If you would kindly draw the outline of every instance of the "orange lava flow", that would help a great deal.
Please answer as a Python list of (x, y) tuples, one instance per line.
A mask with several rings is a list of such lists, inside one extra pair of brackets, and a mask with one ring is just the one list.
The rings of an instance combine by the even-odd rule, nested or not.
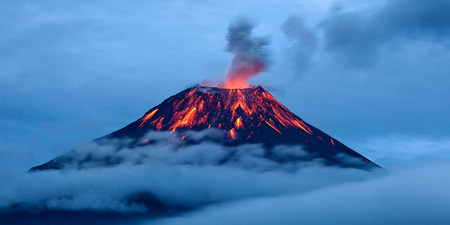
[(267, 124), (279, 133), (282, 134), (282, 132), (278, 130), (275, 126), (266, 121), (265, 121)]
[(228, 137), (233, 138), (231, 139), (236, 139), (236, 134), (234, 128), (232, 128), (229, 132), (227, 136)]
[(296, 120), (292, 122), (296, 125), (296, 126), (300, 128), (309, 134), (312, 135), (312, 131), (301, 121), (296, 121)]
[(154, 110), (148, 114), (144, 116), (144, 119), (143, 117), (142, 122), (139, 126), (140, 128), (143, 127), (144, 123), (145, 123), (159, 110), (157, 109)]
[(241, 117), (239, 117), (235, 122), (235, 127), (238, 129), (243, 127), (243, 125), (241, 121)]
[(158, 121), (156, 125), (156, 129), (159, 130), (163, 129), (162, 128), (162, 123), (164, 119), (164, 117), (161, 117)]
[(179, 129), (188, 130), (192, 129), (197, 130), (208, 128), (215, 128), (228, 131), (227, 137), (234, 139), (238, 139), (242, 137), (247, 139), (255, 135), (257, 129), (273, 129), (280, 135), (289, 135), (293, 133), (300, 133), (305, 132), (312, 136), (313, 130), (302, 120), (277, 101), (272, 95), (260, 87), (237, 89), (227, 89), (196, 86), (184, 92), (167, 99), (164, 107), (160, 106), (150, 112), (140, 119), (139, 128), (149, 126), (150, 129), (173, 132)]
[(181, 127), (185, 126), (194, 122), (194, 116), (196, 109), (196, 107), (194, 107), (184, 116), (180, 116), (180, 118), (171, 128), (172, 132), (173, 131), (177, 129), (177, 127)]
[(330, 138), (332, 145), (336, 145), (335, 144), (333, 140), (333, 138)]

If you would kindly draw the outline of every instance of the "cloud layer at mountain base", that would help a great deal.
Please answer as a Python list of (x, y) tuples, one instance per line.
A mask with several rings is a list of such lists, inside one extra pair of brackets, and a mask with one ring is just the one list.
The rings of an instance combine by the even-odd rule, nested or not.
[(412, 167), (394, 171), (391, 175), (361, 182), (345, 184), (307, 193), (280, 197), (271, 197), (213, 206), (202, 211), (174, 218), (160, 220), (157, 224), (234, 224), (238, 225), (251, 224), (308, 224), (312, 225), (319, 224), (364, 224), (368, 225), (385, 224), (407, 224), (411, 225), (430, 224), (442, 225), (450, 223), (450, 193), (450, 161), (442, 161), (438, 162), (429, 162), (420, 166)]
[[(351, 181), (358, 181), (381, 175), (380, 171), (367, 171), (323, 166), (320, 161), (278, 163), (265, 158), (261, 147), (254, 145), (240, 147), (228, 163), (218, 163), (223, 156), (233, 150), (210, 144), (204, 144), (183, 149), (175, 149), (151, 146), (138, 149), (123, 149), (114, 155), (114, 148), (104, 146), (75, 154), (75, 159), (86, 161), (85, 154), (90, 154), (91, 161), (86, 162), (81, 168), (70, 164), (63, 170), (38, 171), (26, 174), (8, 171), (0, 171), (0, 177), (4, 182), (0, 186), (1, 207), (5, 209), (18, 204), (43, 209), (83, 210), (127, 212), (148, 212), (144, 205), (130, 204), (129, 197), (138, 194), (146, 193), (152, 195), (166, 207), (198, 208), (212, 203), (232, 201), (260, 196), (284, 195), (291, 193), (298, 193)], [(277, 147), (277, 152), (281, 157), (304, 152), (296, 147)], [(122, 155), (121, 164), (103, 168), (105, 159)]]

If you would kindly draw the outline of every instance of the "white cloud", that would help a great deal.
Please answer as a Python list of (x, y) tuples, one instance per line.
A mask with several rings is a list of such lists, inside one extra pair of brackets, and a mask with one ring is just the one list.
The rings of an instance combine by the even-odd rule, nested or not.
[[(77, 210), (112, 211), (128, 212), (133, 211), (142, 211), (143, 206), (127, 205), (127, 197), (138, 193), (150, 193), (160, 201), (167, 206), (180, 206), (194, 208), (217, 202), (224, 202), (260, 196), (268, 196), (302, 192), (350, 181), (358, 181), (381, 175), (379, 172), (370, 172), (354, 169), (343, 169), (335, 167), (324, 167), (320, 164), (296, 165), (287, 164), (279, 165), (259, 157), (257, 147), (253, 146), (244, 147), (232, 163), (221, 165), (216, 165), (217, 155), (221, 155), (220, 149), (212, 145), (203, 145), (196, 148), (179, 150), (174, 152), (167, 149), (145, 149), (154, 152), (146, 157), (150, 160), (140, 165), (129, 165), (134, 163), (124, 163), (115, 167), (105, 168), (90, 167), (86, 169), (78, 170), (72, 169), (56, 171), (44, 171), (25, 174), (6, 171), (0, 171), (0, 179), (4, 182), (0, 183), (0, 208), (6, 208), (17, 203), (46, 208)], [(133, 159), (133, 155), (129, 154), (129, 159)]]
[(401, 224), (416, 225), (427, 224), (444, 225), (450, 223), (450, 191), (450, 162), (446, 161), (413, 168), (395, 171), (391, 175), (361, 182), (341, 185), (303, 194), (278, 197), (263, 198), (227, 204), (211, 206), (202, 211), (180, 216), (176, 218), (163, 219), (157, 222), (153, 221), (149, 224), (232, 224), (236, 225), (253, 224), (307, 224), (311, 225), (318, 224), (365, 224), (369, 225), (388, 224)]

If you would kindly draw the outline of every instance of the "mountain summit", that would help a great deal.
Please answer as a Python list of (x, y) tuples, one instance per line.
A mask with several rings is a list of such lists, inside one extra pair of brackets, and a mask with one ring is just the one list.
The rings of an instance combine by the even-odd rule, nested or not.
[[(264, 156), (268, 159), (280, 163), (298, 161), (309, 161), (318, 159), (326, 165), (331, 165), (364, 169), (369, 169), (378, 167), (375, 163), (354, 151), (335, 139), (304, 121), (281, 104), (269, 93), (260, 86), (240, 89), (229, 89), (213, 87), (194, 86), (166, 99), (160, 104), (152, 108), (139, 119), (119, 130), (96, 140), (99, 145), (103, 145), (113, 143), (130, 148), (138, 148), (144, 146), (157, 144), (157, 139), (152, 137), (153, 133), (164, 133), (175, 138), (178, 147), (198, 145), (203, 142), (209, 142), (235, 149), (244, 144), (259, 144), (265, 149)], [(89, 157), (81, 159), (70, 154), (61, 156), (44, 164), (32, 168), (30, 171), (52, 169), (63, 169), (67, 163), (72, 163), (77, 160), (81, 162), (90, 161)], [(308, 154), (292, 154), (281, 157), (275, 152), (276, 146), (298, 146), (299, 151), (304, 151)], [(120, 159), (114, 160), (108, 157), (109, 162), (102, 162), (106, 165), (112, 165), (120, 163)], [(215, 135), (203, 135), (200, 139), (198, 134), (206, 131), (215, 132)], [(121, 147), (117, 147), (119, 151)]]

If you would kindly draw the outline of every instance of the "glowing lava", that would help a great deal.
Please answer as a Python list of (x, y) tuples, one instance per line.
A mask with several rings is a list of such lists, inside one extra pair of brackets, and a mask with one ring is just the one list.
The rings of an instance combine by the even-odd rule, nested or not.
[(238, 129), (243, 127), (243, 125), (241, 121), (241, 117), (240, 117), (236, 119), (235, 123), (235, 127)]
[(157, 109), (155, 109), (149, 113), (142, 118), (142, 122), (139, 126), (139, 127), (143, 127), (144, 124), (159, 110)]
[(227, 136), (228, 137), (234, 139), (236, 139), (236, 134), (234, 128), (232, 128), (229, 132)]
[(207, 128), (215, 128), (227, 131), (227, 137), (231, 139), (238, 139), (242, 137), (246, 139), (251, 139), (255, 130), (267, 130), (268, 134), (277, 135), (305, 134), (312, 136), (313, 131), (305, 122), (295, 115), (282, 105), (269, 93), (260, 87), (237, 89), (224, 89), (220, 88), (196, 86), (169, 98), (164, 101), (165, 108), (156, 107), (151, 110), (140, 119), (138, 129), (150, 129), (173, 132), (177, 130), (201, 130)]
[[(141, 144), (152, 144), (151, 139), (145, 140), (150, 135), (149, 131), (160, 131), (176, 137), (182, 145), (190, 145), (206, 141), (210, 141), (226, 145), (233, 146), (250, 143), (261, 144), (266, 147), (270, 148), (277, 145), (301, 145), (302, 149), (325, 158), (332, 163), (340, 161), (334, 157), (341, 153), (366, 160), (367, 159), (318, 129), (308, 124), (281, 104), (268, 92), (261, 87), (234, 89), (229, 89), (214, 87), (194, 86), (168, 98), (158, 105), (151, 109), (136, 121), (108, 136), (120, 138), (125, 137), (139, 139)], [(200, 132), (207, 135), (199, 139), (198, 133), (191, 133), (190, 131)], [(373, 165), (369, 160), (367, 165)]]

